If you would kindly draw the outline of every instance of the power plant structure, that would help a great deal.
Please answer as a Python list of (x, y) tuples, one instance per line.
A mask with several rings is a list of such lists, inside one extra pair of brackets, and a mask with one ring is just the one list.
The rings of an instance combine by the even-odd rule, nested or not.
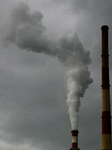
[[(102, 118), (101, 116), (102, 120), (102, 150), (112, 150), (111, 139), (111, 117), (110, 100), (110, 92), (109, 75), (109, 62), (108, 45), (108, 29), (109, 29), (107, 25), (103, 25), (101, 28), (102, 32), (102, 56), (101, 54), (102, 60), (102, 86), (101, 84), (102, 88)], [(78, 132), (79, 134), (78, 130), (73, 130), (71, 131), (72, 135), (72, 148), (69, 149), (71, 150), (79, 150), (78, 145)]]
[(109, 59), (108, 50), (108, 28), (109, 30), (108, 26), (105, 25), (101, 27), (102, 33), (102, 56), (101, 54), (102, 58), (102, 150), (111, 150), (111, 119), (110, 102), (110, 92), (109, 75), (109, 61), (108, 57)]

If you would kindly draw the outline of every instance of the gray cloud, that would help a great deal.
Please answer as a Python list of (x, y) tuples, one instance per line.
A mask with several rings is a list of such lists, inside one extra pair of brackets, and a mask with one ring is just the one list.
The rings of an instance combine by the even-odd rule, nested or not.
[[(108, 24), (110, 28), (109, 30), (110, 40), (111, 41), (111, 9), (112, 3), (111, 1), (102, 3), (102, 0), (94, 1), (72, 1), (68, 2), (52, 1), (34, 1), (27, 1), (31, 9), (31, 12), (26, 4), (24, 7), (27, 13), (22, 16), (21, 15), (13, 14), (12, 20), (15, 18), (14, 22), (8, 19), (8, 23), (13, 24), (17, 27), (16, 23), (17, 21), (16, 17), (19, 17), (21, 24), (17, 30), (8, 26), (5, 36), (12, 43), (16, 41), (16, 46), (12, 44), (0, 51), (0, 93), (1, 97), (0, 106), (0, 120), (1, 118), (0, 127), (0, 148), (3, 150), (10, 150), (16, 149), (20, 150), (27, 149), (33, 150), (38, 149), (38, 150), (49, 149), (70, 149), (71, 145), (71, 138), (69, 118), (66, 103), (66, 75), (67, 68), (62, 65), (55, 57), (51, 57), (42, 53), (38, 54), (19, 50), (17, 49), (25, 49), (32, 47), (32, 43), (28, 43), (29, 39), (42, 35), (42, 39), (46, 44), (42, 46), (46, 48), (49, 44), (49, 36), (53, 37), (63, 33), (66, 35), (57, 38), (57, 42), (62, 50), (65, 48), (65, 44), (72, 50), (71, 46), (75, 44), (75, 43), (69, 41), (70, 38), (64, 33), (74, 33), (76, 30), (79, 39), (75, 37), (79, 42), (79, 46), (82, 42), (84, 46), (81, 49), (85, 48), (90, 49), (90, 54), (92, 58), (92, 63), (89, 67), (92, 77), (94, 81), (86, 92), (84, 98), (81, 98), (81, 105), (79, 115), (79, 145), (80, 149), (101, 149), (101, 81), (101, 66), (101, 33), (100, 29), (103, 24)], [(40, 17), (38, 24), (39, 29), (30, 27), (35, 26), (35, 24), (31, 18), (33, 14)], [(1, 9), (0, 18), (3, 18), (9, 8), (4, 1), (2, 4), (5, 9)], [(15, 31), (19, 31), (19, 37), (25, 39), (26, 37), (24, 33), (28, 33), (27, 37), (27, 41), (22, 42), (16, 38)], [(40, 8), (36, 15), (33, 10), (38, 8), (36, 7), (40, 7)], [(110, 60), (110, 78), (111, 76), (111, 58)], [(109, 43), (110, 51), (110, 57), (111, 55), (111, 43)], [(50, 43), (52, 48), (52, 43), (54, 44), (54, 38)], [(12, 3), (16, 1), (10, 0), (8, 1)], [(28, 35), (31, 35), (31, 29), (33, 34), (32, 34), (31, 38)], [(37, 50), (34, 46), (33, 51)], [(33, 44), (37, 44), (35, 40)], [(87, 57), (88, 57), (89, 53), (86, 53)], [(36, 47), (40, 47), (41, 41), (40, 44)], [(30, 44), (28, 47), (26, 43)], [(42, 12), (44, 12), (42, 16)]]
[(44, 27), (41, 22), (43, 16), (40, 12), (36, 12), (32, 14), (30, 13), (28, 5), (25, 3), (19, 3), (19, 5), (13, 9), (9, 15), (9, 19), (7, 20), (11, 20), (11, 24), (7, 24), (8, 31), (3, 27), (5, 34), (4, 38), (2, 39), (6, 42), (10, 42), (10, 41), (16, 44), (19, 48), (24, 49), (30, 50), (37, 53), (43, 53), (55, 56), (57, 56), (58, 60), (64, 65), (68, 67), (69, 67), (69, 71), (67, 71), (68, 78), (67, 83), (68, 90), (67, 103), (71, 122), (72, 130), (74, 129), (74, 130), (78, 129), (78, 114), (80, 103), (80, 97), (83, 97), (86, 89), (87, 89), (89, 84), (93, 81), (90, 77), (90, 74), (87, 66), (86, 65), (90, 64), (91, 60), (90, 56), (90, 52), (85, 50), (83, 46), (79, 40), (76, 34), (68, 35), (61, 36), (56, 42), (56, 40), (51, 42), (46, 40), (45, 37), (41, 38), (43, 33)]

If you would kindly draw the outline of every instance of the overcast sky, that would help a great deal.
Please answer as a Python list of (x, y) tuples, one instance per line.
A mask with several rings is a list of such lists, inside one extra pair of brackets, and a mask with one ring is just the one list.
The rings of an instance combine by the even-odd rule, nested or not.
[[(92, 63), (88, 66), (93, 82), (86, 91), (83, 98), (81, 98), (81, 104), (79, 110), (79, 119), (78, 124), (79, 136), (78, 140), (80, 149), (87, 150), (101, 149), (101, 25), (109, 25), (109, 31), (110, 77), (110, 85), (111, 83), (111, 73), (112, 75), (111, 60), (112, 54), (111, 50), (112, 46), (111, 42), (112, 38), (112, 1), (92, 0), (20, 0), (0, 0), (0, 45), (0, 149), (3, 150), (59, 150), (68, 150), (71, 146), (71, 126), (66, 102), (67, 98), (67, 75), (66, 73), (68, 69), (65, 64), (57, 59), (57, 52), (53, 46), (57, 47), (56, 43), (60, 42), (60, 37), (66, 37), (69, 39), (70, 35), (77, 34), (77, 38), (79, 39), (79, 45), (83, 45), (84, 49), (90, 51), (90, 56), (92, 59)], [(37, 13), (36, 15), (32, 15), (34, 19), (24, 16), (24, 11), (20, 11), (20, 6), (31, 14)], [(35, 24), (35, 18), (39, 23), (38, 28), (30, 28), (30, 26)], [(37, 52), (37, 48), (45, 49), (47, 46), (47, 51), (41, 51)], [(23, 24), (18, 24), (19, 17), (22, 19)], [(36, 43), (36, 47), (32, 46), (32, 42)], [(24, 28), (28, 22), (29, 28)], [(16, 35), (22, 29), (18, 36)], [(42, 36), (38, 38), (37, 34)], [(51, 43), (50, 49), (48, 43)], [(5, 38), (5, 42), (1, 39)], [(33, 41), (33, 38), (38, 39)], [(63, 46), (67, 44), (66, 41)], [(21, 13), (18, 15), (19, 10)], [(62, 51), (64, 54), (64, 49)]]

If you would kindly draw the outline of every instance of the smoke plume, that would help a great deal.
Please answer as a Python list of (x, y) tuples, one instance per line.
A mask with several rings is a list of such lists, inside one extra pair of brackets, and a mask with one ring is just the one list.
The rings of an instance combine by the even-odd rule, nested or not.
[(68, 76), (67, 85), (68, 90), (67, 101), (68, 109), (70, 117), (72, 129), (78, 129), (78, 114), (80, 103), (80, 98), (84, 96), (84, 92), (88, 87), (88, 85), (92, 83), (92, 79), (90, 78), (90, 74), (87, 65), (91, 64), (90, 52), (85, 50), (78, 37), (76, 33), (74, 33), (70, 35), (63, 35), (59, 37), (58, 37), (54, 40), (47, 40), (47, 39), (44, 33), (46, 29), (42, 22), (43, 17), (42, 12), (38, 11), (31, 13), (29, 8), (27, 4), (25, 3), (20, 3), (14, 7), (11, 11), (3, 26), (1, 31), (2, 37), (2, 41), (5, 45), (13, 43), (21, 49), (24, 49), (38, 53), (42, 53), (53, 56), (57, 57), (60, 62), (65, 66), (68, 68), (67, 75)]

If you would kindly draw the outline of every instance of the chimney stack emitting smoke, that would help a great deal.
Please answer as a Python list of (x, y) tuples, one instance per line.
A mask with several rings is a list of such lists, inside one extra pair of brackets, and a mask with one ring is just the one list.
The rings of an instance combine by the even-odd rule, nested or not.
[(78, 132), (79, 134), (78, 130), (73, 130), (71, 131), (72, 135), (72, 148), (69, 149), (71, 150), (79, 150), (78, 145)]
[(102, 58), (102, 150), (110, 150), (111, 148), (111, 120), (110, 103), (110, 93), (109, 76), (109, 61), (108, 56), (109, 58), (108, 51), (108, 28), (109, 30), (108, 26), (104, 25), (104, 27), (103, 25), (101, 29), (102, 31), (102, 56), (101, 54)]

